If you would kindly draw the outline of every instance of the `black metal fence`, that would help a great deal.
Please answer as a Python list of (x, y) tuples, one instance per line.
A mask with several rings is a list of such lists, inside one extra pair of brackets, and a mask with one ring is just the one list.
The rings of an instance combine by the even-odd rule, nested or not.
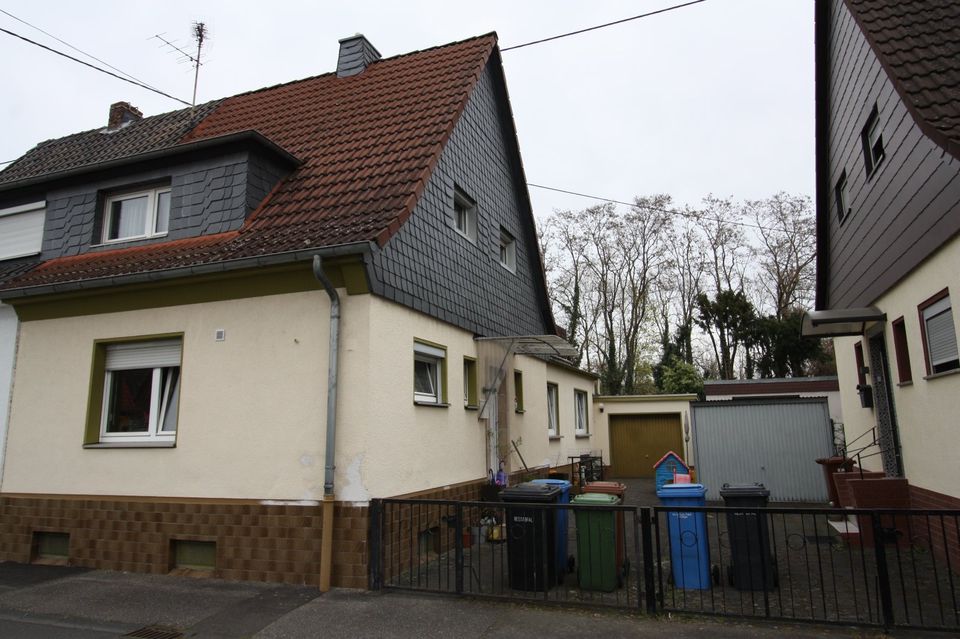
[(651, 613), (676, 612), (879, 626), (960, 629), (960, 511), (869, 510), (794, 508), (653, 507), (529, 504), (411, 499), (375, 500), (371, 507), (371, 587), (621, 608)]

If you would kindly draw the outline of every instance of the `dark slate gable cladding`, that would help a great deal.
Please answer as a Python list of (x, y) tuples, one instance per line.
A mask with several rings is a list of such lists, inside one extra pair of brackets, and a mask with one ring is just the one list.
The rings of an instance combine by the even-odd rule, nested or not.
[[(538, 302), (546, 297), (538, 289), (539, 258), (533, 225), (519, 199), (526, 186), (518, 180), (510, 136), (514, 136), (505, 107), (506, 98), (491, 68), (492, 60), (486, 67), (411, 217), (373, 258), (374, 291), (387, 298), (483, 336), (551, 333), (550, 319)], [(476, 244), (456, 232), (452, 217), (455, 185), (476, 201), (478, 228)], [(514, 274), (499, 264), (499, 242), (501, 225), (517, 239), (517, 268)]]
[(107, 133), (104, 127), (42, 142), (0, 172), (0, 185), (51, 174), (59, 173), (133, 156), (176, 145), (198, 122), (211, 113), (220, 104), (219, 100), (206, 103), (193, 108), (188, 108), (135, 121), (115, 131)]
[[(919, 125), (886, 67), (844, 0), (818, 0), (818, 146), (818, 218), (817, 307), (838, 309), (870, 305), (960, 231), (960, 161), (950, 155)], [(876, 104), (884, 145), (884, 159), (873, 173), (866, 172), (861, 134), (868, 117)], [(840, 223), (832, 191), (842, 172), (846, 170), (849, 215)], [(936, 43), (917, 36), (914, 44), (928, 50)]]
[[(226, 155), (180, 163), (164, 169), (159, 168), (121, 173), (116, 176), (50, 190), (47, 194), (47, 208), (41, 256), (43, 260), (76, 255), (91, 251), (99, 251), (220, 233), (239, 229), (243, 222), (287, 171), (273, 160), (255, 152), (235, 151)], [(171, 207), (169, 231), (164, 237), (98, 247), (102, 229), (104, 194), (136, 184), (145, 185), (169, 184), (171, 188)]]

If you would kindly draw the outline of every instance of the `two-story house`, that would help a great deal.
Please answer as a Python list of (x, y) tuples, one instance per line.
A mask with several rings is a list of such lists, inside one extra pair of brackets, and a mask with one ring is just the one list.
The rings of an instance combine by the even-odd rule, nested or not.
[(366, 505), (370, 499), (433, 490), (439, 495), (477, 484), (503, 460), (508, 470), (520, 469), (518, 448), (529, 466), (563, 464), (568, 455), (607, 448), (605, 433), (592, 432), (594, 378), (557, 359), (567, 350), (552, 317), (496, 36), (492, 34), (384, 60), (363, 35), (342, 40), (337, 71), (148, 118), (127, 103), (113, 104), (107, 126), (42, 143), (0, 173), (0, 214), (42, 210), (43, 226), (37, 266), (4, 279), (0, 298), (19, 318), (5, 461), (0, 489), (0, 559), (65, 561), (86, 566), (148, 572), (202, 567), (221, 577), (356, 586), (366, 585)]
[(833, 335), (849, 450), (859, 452), (864, 467), (910, 483), (907, 489), (877, 495), (876, 505), (904, 505), (904, 493), (914, 507), (960, 507), (960, 475), (956, 471), (957, 399), (960, 395), (957, 322), (952, 312), (952, 302), (960, 298), (960, 37), (960, 10), (949, 0), (818, 0), (816, 4), (817, 216), (817, 309), (805, 317), (805, 334)]

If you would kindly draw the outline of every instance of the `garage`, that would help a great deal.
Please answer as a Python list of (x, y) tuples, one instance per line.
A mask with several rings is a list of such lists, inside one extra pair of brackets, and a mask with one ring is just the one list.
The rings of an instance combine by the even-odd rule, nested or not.
[(681, 413), (650, 413), (646, 414), (625, 414), (609, 415), (609, 430), (611, 450), (611, 472), (614, 477), (623, 478), (642, 478), (655, 476), (653, 466), (666, 452), (673, 450), (682, 456), (684, 449)]

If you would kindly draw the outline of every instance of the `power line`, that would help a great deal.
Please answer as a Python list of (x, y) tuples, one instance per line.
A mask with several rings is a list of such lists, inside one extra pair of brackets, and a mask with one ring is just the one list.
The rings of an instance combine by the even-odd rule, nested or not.
[[(94, 60), (119, 73), (146, 86), (146, 83), (132, 75), (118, 68), (95, 56), (84, 51), (39, 27), (26, 21), (19, 17), (7, 11), (0, 8), (0, 12), (19, 22), (36, 30), (77, 52)], [(154, 86), (150, 88), (156, 90)]]
[(654, 11), (626, 18), (611, 22), (553, 36), (508, 47), (502, 48), (500, 52), (504, 52), (543, 43), (608, 27), (639, 19), (644, 18), (682, 8), (706, 1), (707, 0), (692, 0), (694, 1), (668, 7)]
[(115, 78), (153, 92), (181, 103), (187, 106), (192, 106), (189, 102), (173, 96), (143, 83), (122, 76), (74, 57), (28, 38), (24, 36), (0, 27), (0, 32), (2, 32), (44, 49), (78, 63)]
[(665, 209), (657, 207), (603, 197), (552, 187), (527, 182), (527, 186), (576, 196), (601, 201), (665, 213), (671, 215), (677, 215), (692, 219), (704, 219), (763, 230), (776, 231), (777, 229), (747, 222), (728, 220), (722, 218), (709, 216), (693, 213), (688, 213), (675, 209)]

